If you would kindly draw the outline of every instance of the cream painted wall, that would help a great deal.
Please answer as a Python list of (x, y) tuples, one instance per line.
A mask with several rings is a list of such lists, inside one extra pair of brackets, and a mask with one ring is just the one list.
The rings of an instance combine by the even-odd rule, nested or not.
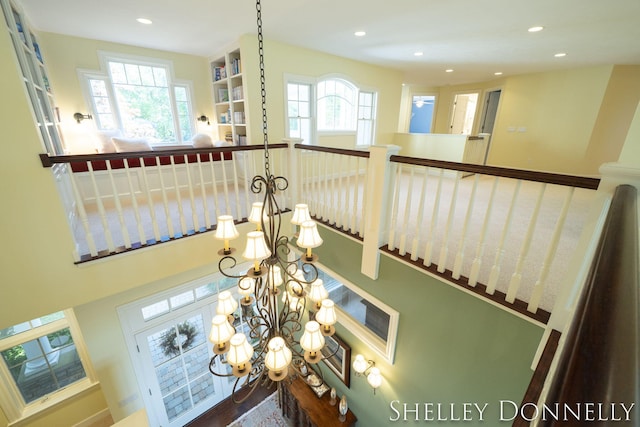
[(635, 166), (640, 165), (640, 102), (637, 107), (624, 145), (618, 160), (619, 162)]
[(586, 152), (587, 171), (597, 170), (603, 163), (617, 161), (628, 134), (636, 111), (636, 107), (640, 101), (640, 65), (617, 65), (613, 68), (604, 98), (602, 102)]
[[(44, 32), (39, 37), (42, 51), (46, 62), (52, 88), (56, 98), (56, 104), (59, 108), (66, 142), (77, 151), (91, 151), (93, 147), (92, 141), (87, 142), (86, 133), (95, 133), (95, 121), (84, 121), (80, 126), (71, 118), (75, 112), (86, 113), (90, 111), (82, 92), (77, 69), (100, 70), (98, 51), (104, 51), (167, 60), (173, 63), (174, 79), (190, 81), (193, 85), (193, 118), (203, 114), (213, 118), (213, 102), (208, 58), (107, 42)], [(197, 131), (211, 134), (213, 138), (219, 139), (214, 127), (198, 123)]]
[[(329, 74), (343, 76), (362, 88), (378, 91), (378, 99), (376, 144), (391, 144), (396, 130), (402, 90), (402, 72), (388, 69), (269, 40), (264, 40), (264, 47), (269, 140), (277, 143), (285, 136), (285, 98), (284, 79), (285, 74), (297, 75), (309, 78), (317, 78)], [(241, 38), (240, 43), (245, 80), (245, 93), (248, 93), (251, 123), (251, 140), (253, 144), (262, 142), (260, 93), (257, 48), (257, 38), (252, 35), (246, 35)], [(337, 146), (344, 148), (355, 148), (355, 135), (347, 137), (341, 136), (322, 137), (318, 145)]]
[[(527, 169), (552, 171), (561, 173), (595, 174), (598, 170), (588, 171), (584, 163), (587, 148), (602, 101), (605, 94), (612, 68), (611, 65), (554, 72), (523, 75), (510, 78), (505, 81), (489, 154), (489, 164)], [(517, 131), (526, 128), (525, 132)]]

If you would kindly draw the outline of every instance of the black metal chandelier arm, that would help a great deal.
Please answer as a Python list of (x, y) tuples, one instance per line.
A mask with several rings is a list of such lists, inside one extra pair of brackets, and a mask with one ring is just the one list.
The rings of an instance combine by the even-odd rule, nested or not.
[[(213, 358), (210, 360), (209, 365), (209, 369), (210, 373), (216, 376), (221, 377), (230, 377), (235, 376), (231, 373), (226, 373), (218, 372), (213, 368), (216, 367), (216, 359), (220, 357), (221, 360), (221, 356), (217, 354), (215, 354)], [(223, 362), (221, 361), (221, 363), (225, 363)]]
[[(242, 274), (238, 275), (232, 274), (231, 272), (237, 265), (237, 261), (234, 257), (230, 255), (226, 255), (221, 258), (218, 263), (218, 268), (219, 272), (223, 274), (225, 277), (237, 279), (241, 279), (248, 276), (246, 274)], [(227, 263), (228, 261), (231, 265), (224, 266), (223, 264)]]

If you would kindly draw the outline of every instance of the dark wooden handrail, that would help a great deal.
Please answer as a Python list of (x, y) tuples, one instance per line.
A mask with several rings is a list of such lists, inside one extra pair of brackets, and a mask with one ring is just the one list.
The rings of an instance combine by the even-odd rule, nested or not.
[[(142, 157), (146, 158), (172, 156), (213, 153), (223, 153), (245, 151), (264, 150), (264, 145), (245, 145), (243, 146), (229, 146), (209, 148), (185, 148), (164, 150), (114, 153), (51, 156), (45, 153), (40, 155), (40, 157), (43, 167), (50, 167), (54, 164), (59, 163), (83, 162), (112, 160), (135, 159)], [(276, 144), (269, 144), (269, 149), (289, 148), (287, 143), (278, 143)]]
[(518, 179), (553, 184), (569, 186), (594, 190), (598, 188), (601, 179), (587, 177), (550, 173), (481, 165), (445, 161), (417, 158), (404, 156), (392, 155), (390, 161), (399, 163), (459, 171), (487, 175)]
[(369, 158), (371, 153), (368, 151), (345, 149), (330, 147), (300, 144), (296, 144), (293, 146), (297, 149), (301, 149), (311, 151), (323, 152), (346, 155)]
[[(583, 404), (580, 422), (571, 414), (566, 421), (550, 419), (540, 421), (542, 426), (585, 426), (585, 403), (603, 404), (604, 415), (609, 417), (608, 421), (595, 422), (596, 425), (613, 425), (612, 416), (625, 418), (625, 413), (620, 404), (635, 405), (631, 413), (632, 418), (622, 425), (640, 426), (640, 390), (639, 303), (637, 189), (628, 185), (621, 185), (616, 189), (589, 275), (576, 309), (575, 317), (566, 335), (566, 341), (544, 405), (550, 406), (558, 403), (562, 409), (565, 405), (575, 409), (577, 404)], [(615, 404), (615, 415), (611, 411), (611, 404)], [(599, 417), (597, 405), (594, 416)]]

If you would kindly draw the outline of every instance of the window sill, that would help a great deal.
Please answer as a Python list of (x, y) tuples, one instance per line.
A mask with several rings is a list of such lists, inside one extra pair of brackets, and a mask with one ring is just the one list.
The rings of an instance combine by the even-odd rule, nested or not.
[(19, 427), (27, 425), (30, 420), (35, 416), (41, 416), (54, 411), (60, 404), (69, 403), (75, 399), (82, 397), (85, 394), (96, 389), (101, 384), (97, 381), (93, 381), (85, 379), (62, 390), (46, 397), (39, 401), (26, 405), (18, 419), (10, 421), (7, 427)]

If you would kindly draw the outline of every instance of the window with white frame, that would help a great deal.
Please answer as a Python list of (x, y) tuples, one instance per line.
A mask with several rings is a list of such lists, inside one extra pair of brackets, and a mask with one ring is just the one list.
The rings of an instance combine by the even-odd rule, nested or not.
[(99, 72), (85, 71), (80, 72), (99, 130), (109, 130), (120, 129), (125, 137), (144, 138), (153, 143), (179, 143), (190, 140), (194, 132), (191, 96), (191, 85), (187, 82), (178, 82), (173, 79), (171, 63), (166, 61), (125, 57), (101, 53), (101, 58), (104, 69)]
[(355, 145), (360, 147), (374, 144), (377, 106), (377, 93), (370, 90), (364, 90), (345, 79), (332, 77), (319, 80), (301, 83), (307, 79), (300, 77), (287, 78), (286, 90), (287, 104), (287, 133), (289, 137), (303, 139), (305, 144), (313, 144), (316, 139), (316, 133), (339, 133), (356, 134)]
[(65, 310), (28, 321), (0, 330), (0, 352), (2, 359), (0, 366), (0, 403), (10, 421), (16, 421), (38, 412), (85, 389), (95, 382), (80, 332), (71, 310)]
[(376, 103), (376, 94), (372, 92), (361, 91), (359, 94), (358, 111), (358, 117), (356, 145), (363, 146), (372, 145), (374, 140)]
[(317, 88), (318, 131), (356, 131), (356, 121), (358, 90), (353, 84), (343, 79), (335, 78), (318, 81)]
[(298, 83), (292, 82), (287, 84), (287, 104), (288, 134), (290, 138), (298, 138), (302, 139), (304, 144), (311, 144), (313, 135), (312, 130), (312, 85), (307, 83)]

